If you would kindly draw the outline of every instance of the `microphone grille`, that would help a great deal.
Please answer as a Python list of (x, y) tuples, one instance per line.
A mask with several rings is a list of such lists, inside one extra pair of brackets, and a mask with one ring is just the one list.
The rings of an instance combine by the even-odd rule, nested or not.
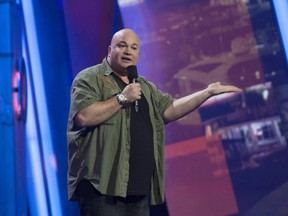
[(138, 74), (136, 65), (131, 65), (127, 67), (127, 75), (129, 80), (132, 81), (134, 79), (138, 78)]

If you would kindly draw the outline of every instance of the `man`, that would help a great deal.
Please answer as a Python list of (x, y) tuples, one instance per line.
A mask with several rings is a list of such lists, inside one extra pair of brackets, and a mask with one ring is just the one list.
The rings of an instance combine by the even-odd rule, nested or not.
[[(127, 71), (128, 66), (137, 64), (140, 53), (140, 40), (134, 31), (130, 29), (123, 29), (114, 34), (108, 50), (108, 55), (101, 64), (85, 69), (76, 76), (71, 87), (71, 101), (67, 133), (68, 143), (69, 164), (68, 179), (69, 199), (78, 201), (81, 215), (117, 215), (149, 216), (149, 204), (158, 204), (164, 202), (164, 124), (174, 121), (193, 111), (209, 98), (214, 95), (229, 92), (240, 92), (239, 88), (232, 86), (224, 86), (219, 83), (210, 84), (206, 89), (176, 100), (166, 93), (161, 92), (155, 85), (140, 76), (135, 83), (128, 80)], [(139, 105), (139, 111), (135, 110), (135, 100)]]

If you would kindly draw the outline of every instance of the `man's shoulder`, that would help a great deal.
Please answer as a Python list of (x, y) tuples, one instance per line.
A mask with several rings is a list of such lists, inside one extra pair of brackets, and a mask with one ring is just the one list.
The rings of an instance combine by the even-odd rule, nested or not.
[(105, 74), (106, 71), (104, 66), (101, 62), (101, 64), (94, 65), (86, 68), (82, 70), (76, 75), (75, 79), (91, 79), (93, 77), (106, 75)]
[(142, 76), (139, 76), (138, 79), (138, 81), (146, 84), (149, 86), (156, 87), (156, 85), (151, 81)]
[(103, 74), (105, 73), (105, 68), (102, 63), (100, 64), (94, 65), (86, 68), (80, 71), (77, 75), (78, 76), (92, 75)]

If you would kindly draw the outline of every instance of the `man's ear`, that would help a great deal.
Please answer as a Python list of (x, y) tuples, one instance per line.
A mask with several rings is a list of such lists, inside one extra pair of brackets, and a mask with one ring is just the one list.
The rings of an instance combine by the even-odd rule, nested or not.
[(112, 49), (111, 44), (108, 48), (108, 55), (109, 57)]

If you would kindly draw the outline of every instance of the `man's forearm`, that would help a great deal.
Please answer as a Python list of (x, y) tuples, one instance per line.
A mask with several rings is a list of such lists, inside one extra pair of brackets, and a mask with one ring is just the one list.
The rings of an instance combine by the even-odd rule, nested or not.
[(196, 109), (210, 97), (210, 96), (209, 92), (205, 89), (197, 92), (178, 99), (173, 102), (167, 109), (164, 114), (164, 119), (166, 123), (168, 123), (174, 121), (183, 117)]
[(116, 97), (116, 96), (113, 97), (105, 101), (99, 101), (93, 104), (82, 110), (76, 115), (74, 119), (77, 125), (83, 127), (95, 126), (100, 124), (107, 120), (108, 119), (118, 111), (120, 110), (122, 106), (119, 103)]
[(167, 123), (171, 122), (183, 117), (184, 116), (193, 111), (196, 109), (209, 98), (213, 96), (225, 93), (235, 92), (236, 93), (242, 91), (238, 87), (230, 85), (221, 85), (221, 83), (220, 82), (216, 82), (211, 84), (206, 88), (205, 89), (181, 98), (174, 101), (167, 109), (164, 114), (164, 121)]

